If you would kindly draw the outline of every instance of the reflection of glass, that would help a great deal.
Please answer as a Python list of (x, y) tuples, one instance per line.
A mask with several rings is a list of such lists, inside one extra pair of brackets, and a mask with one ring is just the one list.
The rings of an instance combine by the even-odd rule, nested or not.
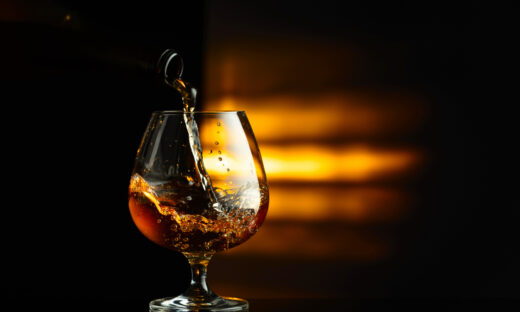
[(239, 245), (253, 235), (264, 221), (268, 205), (268, 190), (260, 152), (245, 113), (240, 111), (228, 112), (201, 112), (187, 113), (179, 111), (162, 111), (153, 114), (138, 151), (129, 189), (129, 207), (134, 222), (144, 235), (157, 244), (183, 253), (191, 264), (192, 276), (191, 285), (185, 293), (177, 297), (153, 300), (150, 304), (150, 311), (248, 311), (248, 301), (236, 298), (225, 298), (215, 295), (206, 284), (206, 272), (208, 263), (214, 253)]

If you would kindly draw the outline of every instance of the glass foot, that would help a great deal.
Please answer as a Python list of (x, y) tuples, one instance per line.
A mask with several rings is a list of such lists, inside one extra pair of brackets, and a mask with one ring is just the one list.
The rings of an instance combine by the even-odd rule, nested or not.
[(182, 312), (195, 311), (199, 312), (220, 311), (249, 311), (249, 305), (247, 301), (239, 298), (214, 296), (215, 297), (205, 301), (199, 301), (181, 294), (180, 296), (169, 298), (157, 299), (150, 302), (149, 307), (151, 312), (168, 312), (175, 311)]

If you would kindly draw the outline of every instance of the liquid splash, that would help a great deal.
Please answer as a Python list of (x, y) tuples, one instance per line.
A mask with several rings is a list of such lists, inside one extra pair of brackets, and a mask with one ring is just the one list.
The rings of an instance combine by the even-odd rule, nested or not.
[[(229, 189), (215, 188), (204, 165), (198, 127), (195, 118), (195, 109), (197, 97), (197, 90), (181, 79), (183, 62), (174, 50), (164, 54), (160, 61), (165, 82), (180, 93), (182, 99), (184, 112), (183, 117), (195, 166), (195, 174), (189, 185), (176, 181), (152, 185), (136, 172), (131, 178), (129, 192), (129, 203), (132, 216), (142, 233), (162, 246), (184, 252), (215, 251), (226, 249), (243, 242), (255, 233), (264, 220), (268, 203), (268, 193), (267, 186), (250, 183)], [(223, 153), (218, 149), (218, 154)]]
[[(265, 211), (268, 202), (262, 201), (260, 207), (256, 204), (257, 209), (252, 208), (252, 203), (247, 193), (252, 189), (244, 186), (235, 191), (217, 189), (219, 197), (229, 212), (215, 214), (206, 209), (201, 213), (191, 214), (189, 212), (197, 209), (198, 203), (206, 201), (205, 192), (198, 192), (191, 188), (165, 184), (152, 186), (138, 174), (134, 174), (131, 179), (129, 191), (131, 209), (137, 224), (146, 227), (146, 222), (156, 223), (148, 227), (152, 229), (142, 232), (153, 232), (147, 236), (161, 245), (183, 251), (215, 251), (229, 248), (242, 242), (255, 233), (263, 221), (265, 213), (257, 213), (261, 210)], [(140, 214), (151, 214), (149, 221)]]
[[(183, 116), (188, 134), (190, 146), (195, 164), (195, 169), (201, 186), (208, 194), (210, 201), (209, 206), (218, 212), (222, 212), (222, 207), (218, 200), (212, 185), (211, 179), (204, 166), (201, 143), (198, 128), (194, 114), (197, 96), (197, 90), (188, 83), (182, 80), (183, 64), (182, 58), (173, 49), (168, 51), (163, 54), (159, 63), (164, 65), (163, 73), (165, 82), (180, 93), (183, 104), (184, 116)], [(173, 70), (169, 70), (170, 66), (167, 65), (174, 63)], [(173, 75), (167, 74), (171, 72), (175, 73)]]

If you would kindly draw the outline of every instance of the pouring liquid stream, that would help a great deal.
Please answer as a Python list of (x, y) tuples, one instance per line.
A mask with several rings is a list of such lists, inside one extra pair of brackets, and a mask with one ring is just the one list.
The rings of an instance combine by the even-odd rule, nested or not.
[[(194, 162), (194, 175), (189, 177), (191, 183), (187, 186), (176, 184), (174, 192), (169, 184), (153, 185), (137, 172), (132, 178), (130, 185), (130, 209), (138, 227), (148, 238), (165, 247), (184, 252), (207, 251), (215, 251), (227, 249), (244, 241), (254, 234), (263, 221), (267, 210), (268, 198), (267, 186), (249, 182), (233, 188), (225, 189), (213, 186), (212, 181), (205, 167), (197, 123), (195, 117), (195, 108), (197, 97), (197, 90), (181, 79), (182, 71), (182, 59), (175, 53), (170, 53), (160, 60), (162, 64), (160, 71), (164, 71), (165, 83), (176, 90), (182, 96), (183, 110), (183, 120), (188, 136), (188, 141)], [(177, 64), (170, 67), (175, 74), (167, 75), (168, 64)]]
[(166, 83), (173, 87), (181, 94), (184, 112), (184, 120), (188, 134), (190, 146), (195, 162), (195, 169), (202, 188), (208, 195), (211, 207), (218, 212), (222, 212), (222, 206), (219, 202), (212, 184), (211, 179), (204, 166), (202, 154), (202, 146), (200, 142), (198, 127), (195, 120), (194, 115), (195, 106), (196, 104), (197, 90), (182, 80), (179, 77), (171, 82), (166, 79)]

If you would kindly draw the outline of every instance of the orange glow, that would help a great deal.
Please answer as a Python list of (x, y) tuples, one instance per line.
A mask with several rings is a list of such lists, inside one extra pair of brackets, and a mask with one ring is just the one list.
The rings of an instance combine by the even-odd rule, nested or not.
[(285, 224), (267, 223), (247, 242), (222, 253), (232, 255), (246, 255), (250, 256), (301, 259), (346, 259), (362, 261), (376, 261), (388, 256), (390, 246), (386, 238), (372, 233), (361, 233), (344, 225), (332, 224), (293, 223)]
[(398, 226), (414, 208), (414, 191), (401, 183), (414, 177), (429, 160), (427, 151), (407, 141), (410, 136), (421, 132), (430, 115), (428, 103), (422, 95), (413, 91), (390, 87), (364, 86), (349, 83), (365, 75), (364, 69), (371, 69), (371, 58), (365, 55), (364, 50), (350, 45), (307, 45), (304, 41), (272, 40), (266, 42), (245, 40), (215, 43), (209, 47), (205, 78), (205, 110), (245, 110), (258, 141), (270, 187), (270, 202), (266, 222), (251, 241), (225, 253), (236, 256), (299, 259), (345, 259), (357, 261), (378, 261), (392, 254), (392, 236), (377, 232), (380, 225)]
[(203, 146), (203, 158), (206, 171), (210, 174), (214, 186), (228, 188), (231, 181), (242, 183), (252, 180), (256, 181), (256, 168), (254, 159), (249, 148), (248, 140), (243, 131), (237, 131), (237, 129), (243, 129), (239, 119), (222, 117), (224, 118), (207, 119), (200, 127), (200, 139)]
[(261, 148), (265, 167), (269, 180), (293, 180), (314, 182), (325, 181), (356, 181), (361, 182), (407, 172), (416, 167), (419, 163), (421, 158), (419, 152), (408, 149), (395, 149), (387, 150), (364, 146), (345, 146), (338, 148), (315, 145), (299, 145), (284, 147), (264, 145)]
[(270, 188), (270, 197), (269, 220), (291, 220), (314, 221), (340, 220), (355, 223), (387, 223), (401, 220), (411, 204), (411, 194), (395, 189), (368, 187), (315, 186), (291, 186), (275, 185)]
[(373, 95), (349, 93), (342, 91), (316, 95), (286, 94), (256, 97), (225, 97), (208, 103), (208, 109), (225, 110), (245, 110), (249, 118), (257, 138), (261, 141), (283, 139), (320, 139), (326, 137), (357, 137), (361, 135), (387, 135), (393, 133), (402, 133), (415, 129), (424, 122), (425, 114), (425, 107), (416, 97), (392, 93), (381, 95)]

